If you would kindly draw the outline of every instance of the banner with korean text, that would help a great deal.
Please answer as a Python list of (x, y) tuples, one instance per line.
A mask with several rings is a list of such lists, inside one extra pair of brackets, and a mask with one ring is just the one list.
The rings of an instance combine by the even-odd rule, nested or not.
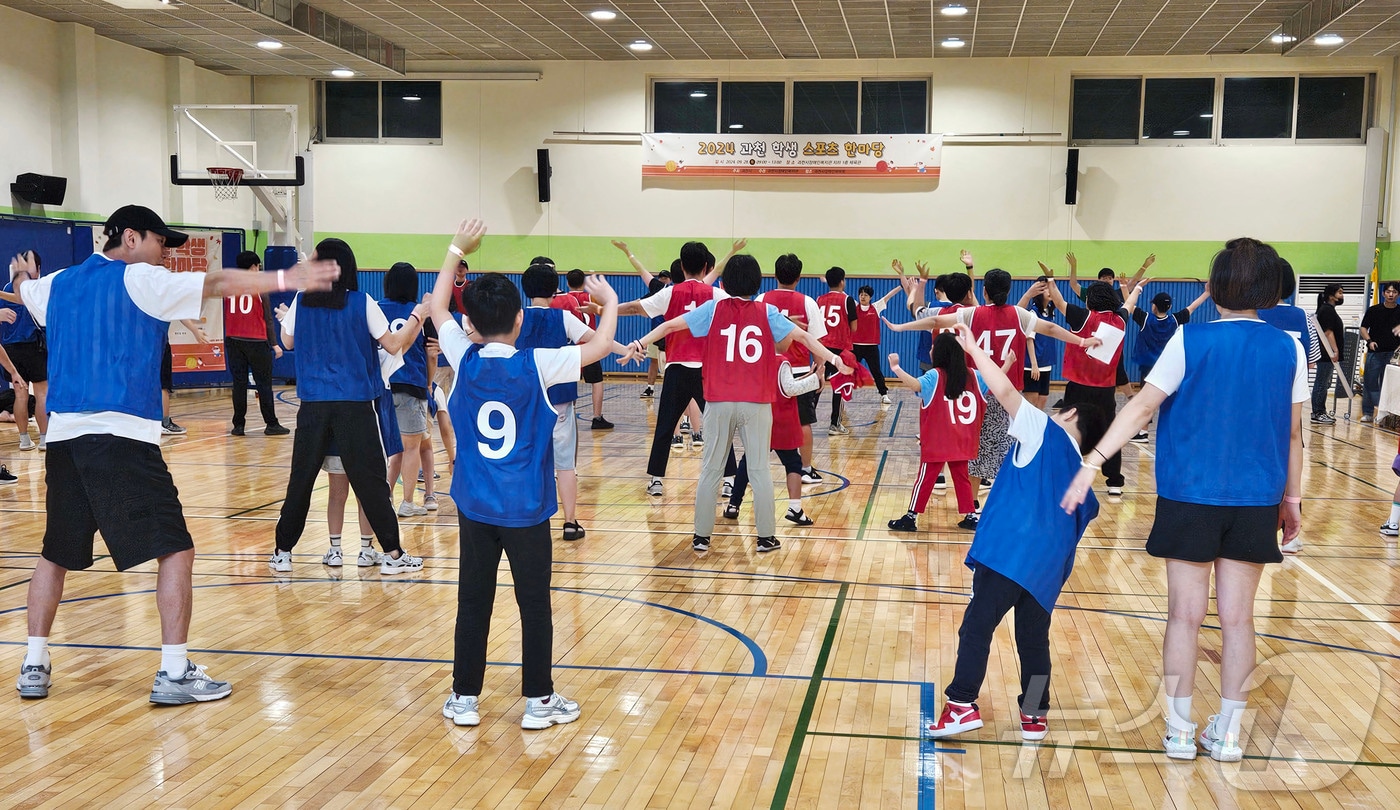
[(862, 135), (725, 135), (666, 133), (643, 133), (643, 177), (719, 177), (740, 176), (801, 177), (938, 178), (940, 171), (942, 134)]

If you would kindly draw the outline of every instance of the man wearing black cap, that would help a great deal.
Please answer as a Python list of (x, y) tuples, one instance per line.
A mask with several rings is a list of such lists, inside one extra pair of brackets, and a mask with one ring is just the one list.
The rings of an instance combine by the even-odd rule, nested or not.
[[(1172, 298), (1167, 292), (1160, 292), (1153, 296), (1150, 312), (1137, 308), (1136, 303), (1146, 284), (1142, 283), (1133, 289), (1126, 300), (1125, 307), (1140, 330), (1134, 346), (1133, 361), (1139, 366), (1141, 380), (1146, 378), (1159, 358), (1168, 341), (1180, 325), (1188, 323), (1192, 314), (1209, 297), (1208, 289), (1204, 290), (1190, 305), (1171, 314)], [(1145, 429), (1139, 431), (1130, 441), (1141, 443), (1148, 442), (1149, 436)]]
[(162, 662), (149, 697), (153, 704), (180, 704), (216, 700), (230, 695), (230, 684), (212, 679), (187, 659), (194, 549), (174, 483), (160, 453), (161, 419), (160, 357), (169, 321), (198, 318), (204, 299), (291, 289), (327, 289), (340, 270), (334, 263), (310, 263), (273, 274), (232, 271), (173, 273), (161, 266), (163, 249), (184, 244), (187, 235), (170, 229), (155, 212), (137, 205), (120, 208), (104, 224), (105, 246), (82, 263), (35, 280), (31, 258), (18, 255), (9, 265), (15, 290), (38, 324), (46, 327), (52, 380), (48, 402), (51, 415), (46, 463), (47, 523), (40, 557), (28, 587), (28, 647), (16, 687), (23, 698), (46, 698), (52, 677), (47, 642), (68, 571), (92, 566), (94, 534), (100, 530), (117, 570), (123, 571), (153, 559), (159, 562), (155, 601), (161, 618)]

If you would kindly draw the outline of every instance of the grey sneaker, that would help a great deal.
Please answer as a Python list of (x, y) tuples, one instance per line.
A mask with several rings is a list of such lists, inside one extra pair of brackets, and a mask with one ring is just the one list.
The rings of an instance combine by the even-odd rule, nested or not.
[(381, 555), (372, 548), (361, 547), (357, 560), (357, 566), (362, 568), (375, 566), (381, 563)]
[(273, 555), (269, 558), (269, 565), (273, 571), (281, 573), (289, 573), (292, 569), (292, 562), (290, 552), (288, 551), (275, 550)]
[(340, 546), (330, 546), (323, 557), (323, 565), (331, 567), (343, 567), (343, 553)]
[(421, 570), (423, 566), (423, 559), (409, 554), (405, 551), (401, 551), (399, 557), (395, 558), (387, 553), (381, 555), (381, 564), (380, 569), (381, 575), (388, 575)]
[(435, 495), (425, 495), (423, 503), (423, 508), (428, 511), (437, 511), (439, 508), (439, 504)]
[(663, 482), (660, 480), (653, 480), (647, 487), (646, 491), (648, 495), (656, 497), (663, 495), (664, 491)]
[(443, 706), (442, 713), (445, 718), (452, 719), (455, 725), (462, 726), (477, 726), (480, 722), (478, 696), (465, 696), (459, 695), (454, 692), (449, 697)]
[(720, 499), (727, 500), (733, 495), (733, 483), (726, 481), (722, 483), (720, 494)]
[(569, 723), (579, 718), (581, 711), (578, 703), (567, 699), (555, 691), (551, 696), (544, 698), (527, 698), (526, 708), (521, 724), (522, 728), (536, 730), (548, 728), (552, 725)]
[(187, 659), (185, 672), (178, 678), (171, 677), (167, 672), (157, 672), (149, 702), (164, 705), (181, 705), (196, 702), (206, 702), (228, 697), (231, 693), (231, 685), (227, 682), (216, 681), (207, 675), (203, 667), (197, 666)]
[(411, 517), (424, 516), (428, 514), (428, 509), (407, 501), (402, 501), (396, 513), (402, 517)]
[(21, 697), (27, 699), (33, 699), (44, 698), (48, 696), (51, 679), (51, 666), (35, 665), (23, 665), (17, 683), (17, 689)]

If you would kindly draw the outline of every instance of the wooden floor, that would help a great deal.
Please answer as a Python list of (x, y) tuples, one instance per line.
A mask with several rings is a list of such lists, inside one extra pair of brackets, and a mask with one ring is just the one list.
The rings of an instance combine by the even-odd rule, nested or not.
[[(192, 658), (235, 686), (230, 700), (160, 709), (146, 702), (159, 644), (152, 565), (119, 575), (104, 558), (91, 571), (72, 574), (53, 635), (54, 686), (46, 701), (0, 696), (0, 806), (235, 807), (259, 806), (574, 807), (1395, 807), (1400, 800), (1400, 550), (1376, 531), (1390, 504), (1396, 435), (1351, 421), (1307, 433), (1303, 555), (1267, 569), (1257, 604), (1260, 662), (1242, 764), (1169, 762), (1160, 752), (1160, 648), (1166, 605), (1163, 565), (1141, 550), (1152, 519), (1152, 444), (1126, 450), (1127, 493), (1091, 526), (1055, 616), (1052, 731), (1041, 745), (1022, 745), (1016, 723), (1017, 661), (1008, 628), (998, 631), (981, 700), (986, 728), (936, 745), (919, 734), (940, 708), (971, 579), (963, 561), (971, 535), (954, 529), (953, 495), (936, 496), (919, 535), (891, 535), (884, 522), (904, 512), (917, 459), (915, 397), (901, 390), (883, 410), (869, 390), (856, 397), (850, 437), (817, 438), (817, 461), (830, 483), (808, 489), (807, 508), (817, 525), (797, 530), (780, 521), (781, 552), (757, 555), (748, 505), (737, 526), (720, 519), (712, 551), (700, 559), (688, 549), (698, 453), (673, 454), (665, 498), (646, 497), (644, 468), (655, 404), (638, 398), (639, 384), (608, 385), (609, 433), (580, 432), (584, 542), (554, 544), (555, 677), (558, 689), (584, 705), (580, 721), (545, 731), (521, 731), (518, 617), (503, 569), (479, 728), (456, 728), (439, 714), (450, 680), (457, 572), (456, 509), (402, 521), (404, 545), (427, 558), (422, 574), (382, 579), (377, 569), (325, 569), (324, 479), (291, 576), (273, 576), (266, 562), (289, 466), (290, 439), (227, 438), (227, 392), (180, 393), (174, 414), (190, 431), (163, 444), (198, 548)], [(25, 636), (24, 596), (44, 527), (41, 454), (17, 452), (12, 425), (0, 425), (0, 459), (22, 478), (0, 493), (0, 647), (16, 673)], [(1218, 706), (1218, 631), (1208, 617), (1194, 712), (1201, 722)], [(286, 390), (278, 407), (292, 424), (295, 396)], [(355, 546), (352, 509), (346, 549)]]

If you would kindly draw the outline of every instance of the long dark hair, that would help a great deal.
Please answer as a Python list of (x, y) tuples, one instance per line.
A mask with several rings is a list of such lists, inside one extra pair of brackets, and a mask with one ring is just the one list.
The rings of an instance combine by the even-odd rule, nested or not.
[(348, 291), (358, 291), (357, 273), (358, 269), (354, 253), (346, 242), (337, 238), (325, 238), (315, 246), (315, 254), (318, 259), (336, 261), (340, 268), (340, 274), (330, 290), (325, 292), (301, 293), (301, 305), (305, 306), (338, 309), (344, 309)]
[(419, 285), (417, 269), (409, 262), (397, 262), (387, 271), (383, 281), (383, 287), (385, 298), (391, 301), (413, 304), (417, 302)]
[(950, 400), (957, 398), (966, 390), (968, 374), (965, 353), (953, 333), (941, 333), (934, 340), (931, 352), (930, 362), (933, 367), (939, 369), (944, 378), (944, 396)]

